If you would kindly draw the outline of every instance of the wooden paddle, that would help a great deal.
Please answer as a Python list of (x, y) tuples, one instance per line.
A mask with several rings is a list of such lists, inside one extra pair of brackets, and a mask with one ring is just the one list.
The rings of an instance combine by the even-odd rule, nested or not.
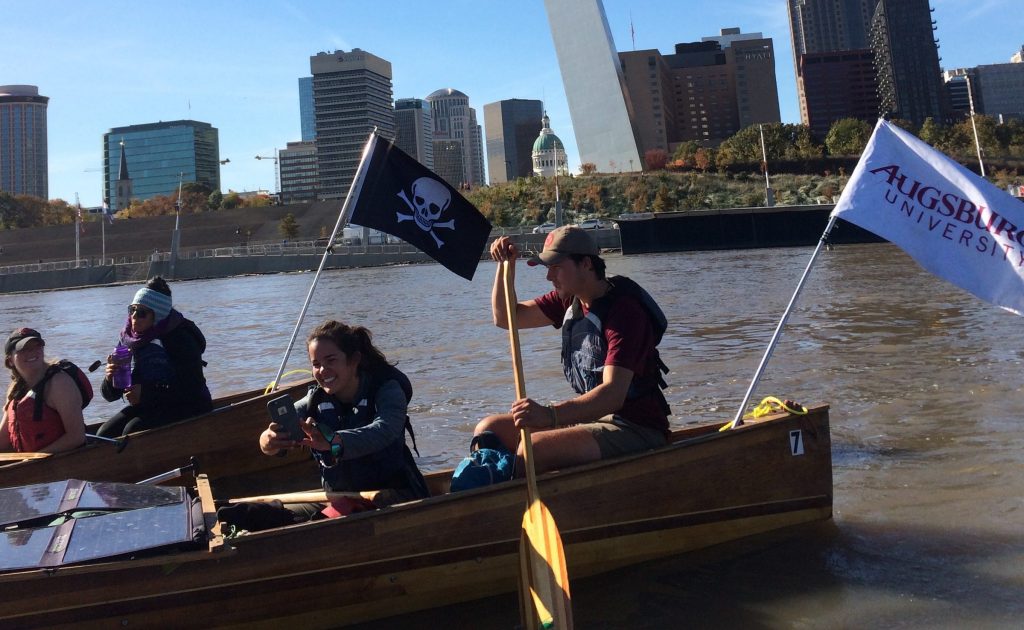
[(229, 503), (233, 504), (240, 503), (265, 503), (277, 500), (283, 503), (326, 503), (333, 499), (344, 498), (359, 498), (374, 501), (379, 491), (347, 492), (327, 492), (321, 491), (296, 492), (270, 495), (263, 495), (230, 499)]
[[(522, 428), (521, 439), (524, 449), (524, 465), (527, 480), (528, 506), (523, 516), (520, 549), (520, 599), (525, 627), (536, 628), (539, 620), (540, 627), (567, 630), (573, 626), (567, 566), (560, 536), (554, 519), (539, 497), (533, 461), (533, 448), (529, 429)], [(526, 397), (516, 313), (517, 302), (512, 275), (512, 262), (502, 260), (502, 275), (517, 399)], [(533, 603), (532, 611), (526, 609), (531, 598)]]
[(37, 452), (5, 452), (0, 454), (0, 462), (13, 462), (17, 461), (41, 459), (50, 457), (51, 453)]

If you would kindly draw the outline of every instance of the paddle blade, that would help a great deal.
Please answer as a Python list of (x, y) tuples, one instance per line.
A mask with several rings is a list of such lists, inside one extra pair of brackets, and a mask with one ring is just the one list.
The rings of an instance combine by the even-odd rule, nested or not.
[(569, 582), (563, 546), (554, 518), (540, 500), (534, 500), (524, 514), (520, 552), (521, 556), (521, 566), (528, 569), (530, 578), (528, 582), (533, 603), (533, 608), (541, 627), (569, 630), (573, 627)]

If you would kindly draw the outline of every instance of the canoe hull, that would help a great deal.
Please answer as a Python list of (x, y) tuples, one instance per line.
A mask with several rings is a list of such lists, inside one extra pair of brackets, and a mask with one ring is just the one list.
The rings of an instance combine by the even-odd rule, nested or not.
[[(319, 484), (316, 468), (307, 453), (296, 451), (283, 458), (265, 457), (258, 448), (258, 437), (269, 423), (266, 407), (267, 400), (286, 392), (300, 398), (305, 393), (308, 383), (296, 383), (271, 394), (264, 394), (259, 390), (238, 394), (215, 401), (216, 408), (213, 412), (154, 429), (130, 434), (123, 449), (107, 442), (93, 442), (72, 451), (55, 454), (43, 459), (32, 459), (0, 466), (0, 488), (56, 481), (71, 478), (101, 481), (134, 483), (189, 464), (191, 457), (195, 457), (199, 471), (214, 481), (218, 496), (234, 496), (251, 493), (253, 488), (271, 492), (305, 489)], [(168, 483), (182, 485), (193, 485), (194, 477), (188, 476)]]
[[(516, 590), (520, 525), (525, 502), (525, 484), (518, 481), (453, 495), (445, 495), (369, 513), (257, 533), (226, 541), (219, 552), (196, 551), (167, 557), (0, 575), (0, 620), (21, 627), (99, 626), (213, 626), (279, 627), (285, 622), (310, 627), (334, 627)], [(820, 406), (803, 416), (779, 416), (720, 435), (711, 426), (684, 431), (689, 441), (664, 449), (540, 476), (539, 491), (559, 526), (572, 579), (832, 516), (831, 455), (827, 407)]]

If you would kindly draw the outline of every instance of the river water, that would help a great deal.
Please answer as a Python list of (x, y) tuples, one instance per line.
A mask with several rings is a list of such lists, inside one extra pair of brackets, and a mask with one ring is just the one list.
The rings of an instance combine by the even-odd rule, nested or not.
[[(682, 558), (672, 558), (573, 583), (575, 617), (579, 628), (747, 627), (751, 628), (920, 627), (1018, 627), (1024, 617), (1024, 404), (1022, 385), (1024, 334), (1021, 318), (986, 304), (928, 274), (892, 245), (858, 245), (822, 252), (755, 395), (832, 404), (835, 520), (786, 539), (767, 538)], [(325, 272), (302, 330), (329, 316), (370, 327), (380, 348), (411, 377), (416, 391), (412, 411), (424, 470), (451, 467), (465, 454), (474, 422), (486, 412), (507, 409), (514, 392), (506, 332), (491, 326), (488, 303), (494, 265), (484, 262), (470, 283), (432, 264)], [(660, 349), (668, 366), (674, 425), (732, 417), (812, 250), (807, 248), (608, 257), (610, 272), (632, 276), (656, 296), (672, 323)], [(209, 340), (207, 373), (214, 395), (263, 386), (274, 377), (312, 276), (307, 273), (174, 283), (174, 304), (201, 326)], [(84, 366), (110, 352), (136, 286), (121, 286), (0, 297), (0, 321), (6, 331), (22, 324), (39, 328), (47, 340), (48, 357), (63, 356)], [(561, 399), (570, 393), (558, 366), (558, 333), (546, 328), (522, 334), (527, 392), (539, 400)], [(515, 597), (510, 596), (376, 624), (383, 627), (511, 627), (516, 619)], [(529, 297), (547, 290), (542, 271), (521, 266), (516, 282), (520, 297)], [(97, 420), (118, 408), (97, 399), (86, 413)], [(308, 368), (301, 339), (287, 368)]]

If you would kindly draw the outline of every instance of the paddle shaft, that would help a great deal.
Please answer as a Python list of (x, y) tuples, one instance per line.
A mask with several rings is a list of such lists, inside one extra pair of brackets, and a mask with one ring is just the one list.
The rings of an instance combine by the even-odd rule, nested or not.
[[(526, 398), (526, 391), (517, 321), (517, 300), (514, 285), (512, 265), (511, 261), (502, 261), (502, 278), (505, 297), (511, 354), (514, 373), (516, 396), (517, 400)], [(526, 473), (528, 496), (528, 502), (531, 503), (539, 498), (536, 483), (536, 475), (533, 463), (533, 448), (529, 429), (523, 426), (520, 436), (524, 449), (524, 466)]]
[[(558, 529), (553, 517), (540, 499), (536, 481), (531, 433), (524, 426), (521, 430), (527, 486), (528, 499), (520, 543), (520, 600), (524, 624), (528, 630), (538, 628), (538, 620), (545, 627), (554, 627), (560, 630), (571, 630), (573, 625), (566, 560)], [(501, 261), (501, 269), (517, 400), (525, 398), (526, 392), (517, 322), (517, 300), (514, 286), (512, 261)], [(532, 612), (529, 605), (531, 598), (534, 604)]]

